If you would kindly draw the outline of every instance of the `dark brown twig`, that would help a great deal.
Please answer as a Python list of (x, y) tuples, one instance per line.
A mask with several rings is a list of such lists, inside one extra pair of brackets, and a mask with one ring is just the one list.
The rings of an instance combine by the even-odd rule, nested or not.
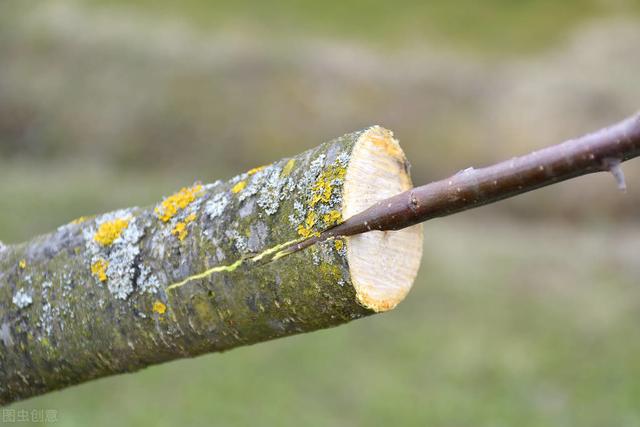
[(430, 183), (410, 190), (377, 203), (333, 228), (289, 248), (286, 252), (294, 252), (308, 247), (320, 241), (343, 236), (351, 236), (375, 230), (385, 231), (402, 229), (430, 219), (449, 215), (495, 202), (559, 182), (587, 174), (606, 171), (613, 174), (621, 191), (626, 188), (620, 164), (627, 160), (640, 156), (640, 113), (621, 122), (591, 134), (481, 169), (468, 168), (447, 179)]

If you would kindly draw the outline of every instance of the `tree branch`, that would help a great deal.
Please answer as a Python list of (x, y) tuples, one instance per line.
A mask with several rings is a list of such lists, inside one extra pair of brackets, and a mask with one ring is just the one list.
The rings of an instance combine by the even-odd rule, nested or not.
[[(411, 189), (405, 156), (389, 131), (376, 126), (344, 136), (289, 159), (283, 159), (267, 167), (254, 169), (224, 183), (194, 184), (147, 208), (131, 208), (78, 220), (22, 244), (0, 246), (0, 405), (108, 375), (135, 371), (146, 366), (332, 326), (395, 307), (409, 291), (419, 267), (422, 244), (420, 226), (387, 235), (372, 232), (359, 239), (339, 239), (373, 230), (400, 230), (420, 222), (488, 204), (570, 178), (601, 171), (611, 171), (622, 189), (625, 183), (619, 164), (640, 155), (640, 116), (635, 116), (602, 131), (482, 169), (467, 169), (445, 180)], [(364, 202), (382, 200), (367, 209)]]
[[(150, 365), (333, 326), (393, 308), (409, 292), (420, 263), (423, 236), (413, 228), (395, 234), (393, 239), (371, 238), (365, 244), (351, 245), (344, 241), (326, 242), (290, 256), (278, 256), (285, 247), (330, 227), (342, 218), (342, 212), (360, 210), (359, 200), (378, 200), (411, 188), (405, 158), (390, 132), (376, 126), (362, 131), (348, 134), (291, 158), (251, 170), (226, 182), (188, 186), (152, 206), (130, 208), (78, 220), (24, 243), (0, 247), (0, 405), (108, 375), (135, 371)], [(401, 263), (395, 262), (393, 274), (383, 268), (400, 251), (407, 251)], [(373, 179), (384, 191), (368, 189)], [(348, 173), (365, 169), (368, 174)]]
[(492, 203), (546, 186), (587, 174), (606, 171), (613, 174), (621, 191), (626, 189), (620, 164), (625, 161), (640, 156), (640, 113), (594, 133), (480, 169), (468, 168), (448, 178), (415, 188), (376, 203), (371, 207), (314, 237), (290, 247), (287, 251), (294, 252), (306, 248), (318, 242), (341, 236), (351, 236), (375, 230), (382, 231), (399, 230), (433, 218), (446, 216)]

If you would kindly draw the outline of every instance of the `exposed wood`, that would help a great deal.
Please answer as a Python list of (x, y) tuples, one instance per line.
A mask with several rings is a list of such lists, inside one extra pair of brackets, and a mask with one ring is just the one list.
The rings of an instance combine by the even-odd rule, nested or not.
[[(350, 267), (354, 286), (361, 304), (379, 311), (383, 311), (393, 308), (405, 297), (418, 271), (423, 246), (422, 225), (415, 226), (396, 232), (372, 232), (347, 238), (348, 263)], [(353, 150), (352, 159), (347, 172), (344, 189), (343, 217), (348, 218), (361, 212), (377, 202), (412, 188), (411, 179), (407, 170), (408, 163), (397, 142), (389, 131), (375, 126), (363, 135), (360, 141)]]

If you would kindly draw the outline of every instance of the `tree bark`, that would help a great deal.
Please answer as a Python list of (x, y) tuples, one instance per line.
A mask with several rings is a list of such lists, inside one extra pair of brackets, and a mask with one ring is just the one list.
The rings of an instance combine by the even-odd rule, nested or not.
[[(154, 364), (333, 326), (394, 307), (407, 293), (415, 277), (421, 256), (421, 227), (390, 233), (327, 240), (304, 251), (288, 254), (282, 249), (319, 233), (369, 205), (411, 187), (406, 159), (390, 132), (377, 126), (336, 139), (302, 154), (237, 176), (229, 181), (186, 187), (152, 207), (124, 209), (90, 218), (81, 218), (52, 232), (19, 245), (0, 246), (0, 403), (7, 403), (112, 374), (131, 372)], [(395, 264), (398, 268), (387, 272), (386, 264)]]

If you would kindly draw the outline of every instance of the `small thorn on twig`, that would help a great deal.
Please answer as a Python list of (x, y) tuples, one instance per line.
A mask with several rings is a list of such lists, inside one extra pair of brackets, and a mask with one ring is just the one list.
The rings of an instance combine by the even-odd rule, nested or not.
[(626, 193), (626, 184), (624, 174), (621, 165), (621, 161), (618, 159), (605, 159), (604, 163), (605, 167), (614, 177), (616, 181), (619, 190)]

